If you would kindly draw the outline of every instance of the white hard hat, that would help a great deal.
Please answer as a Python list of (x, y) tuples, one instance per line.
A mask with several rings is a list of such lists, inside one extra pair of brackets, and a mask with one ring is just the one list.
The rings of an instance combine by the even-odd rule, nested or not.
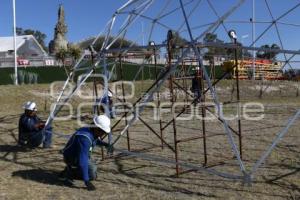
[[(111, 98), (113, 96), (112, 91), (111, 93), (108, 89), (107, 92), (107, 96)], [(104, 92), (102, 94), (104, 98), (105, 95), (105, 90), (101, 92)]]
[(36, 111), (37, 111), (36, 107), (36, 103), (34, 102), (29, 101), (25, 103), (23, 107), (25, 110)]
[(110, 125), (111, 123), (109, 118), (105, 115), (101, 115), (99, 116), (95, 116), (93, 119), (95, 125), (107, 133), (110, 133), (111, 131)]
[(109, 96), (107, 97), (112, 97), (113, 96), (112, 92), (108, 91), (107, 95)]

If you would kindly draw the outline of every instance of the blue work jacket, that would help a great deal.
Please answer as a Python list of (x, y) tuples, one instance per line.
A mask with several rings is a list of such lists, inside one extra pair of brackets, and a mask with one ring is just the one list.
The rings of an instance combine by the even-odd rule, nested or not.
[(32, 116), (32, 117), (25, 114), (22, 114), (19, 120), (19, 133), (24, 137), (27, 139), (29, 139), (33, 134), (34, 136), (36, 132), (37, 133), (42, 129), (40, 129), (34, 126), (42, 120), (40, 118), (36, 116)]
[(90, 157), (90, 154), (95, 146), (98, 145), (107, 145), (107, 144), (96, 137), (94, 135), (91, 131), (90, 128), (84, 127), (79, 129), (71, 136), (71, 137), (63, 150), (63, 152), (64, 158), (67, 163), (68, 164), (72, 166), (79, 167), (82, 173), (83, 179), (85, 181), (89, 181), (88, 166), (89, 161)]

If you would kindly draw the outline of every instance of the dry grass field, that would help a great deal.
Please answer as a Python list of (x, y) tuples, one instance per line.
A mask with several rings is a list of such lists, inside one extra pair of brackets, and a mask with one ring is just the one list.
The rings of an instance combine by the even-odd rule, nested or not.
[[(286, 199), (296, 200), (300, 198), (300, 124), (298, 119), (262, 166), (258, 170), (251, 186), (245, 185), (240, 181), (236, 181), (194, 170), (176, 177), (174, 165), (161, 162), (142, 159), (145, 154), (170, 160), (174, 160), (174, 155), (165, 145), (162, 151), (160, 140), (146, 127), (139, 120), (130, 128), (131, 150), (140, 152), (139, 157), (129, 157), (116, 151), (113, 157), (101, 160), (101, 149), (97, 149), (93, 156), (99, 161), (98, 170), (98, 179), (94, 181), (97, 191), (90, 192), (85, 189), (83, 182), (79, 180), (75, 181), (74, 187), (65, 187), (57, 174), (65, 167), (60, 152), (66, 142), (66, 138), (55, 134), (53, 140), (54, 148), (45, 150), (41, 148), (30, 150), (17, 147), (17, 127), (19, 115), (23, 112), (22, 104), (29, 100), (36, 101), (39, 109), (38, 114), (45, 119), (49, 113), (49, 108), (54, 99), (42, 94), (49, 93), (49, 85), (23, 85), (18, 87), (14, 86), (0, 86), (0, 199), (28, 199), (32, 200), (49, 199), (161, 199)], [(243, 148), (243, 160), (248, 171), (271, 143), (280, 130), (284, 128), (288, 120), (300, 107), (300, 98), (297, 89), (300, 83), (292, 82), (276, 82), (266, 89), (262, 98), (258, 98), (261, 85), (247, 81), (241, 81), (241, 88), (242, 103), (253, 102), (261, 102), (264, 106), (264, 118), (258, 121), (253, 121), (242, 118)], [(211, 120), (206, 123), (207, 136), (208, 168), (232, 174), (241, 175), (238, 164), (235, 160), (223, 128), (217, 120)], [(202, 138), (179, 144), (179, 158), (181, 162), (202, 166), (203, 160), (203, 147)], [(194, 118), (190, 119), (177, 121), (177, 130), (178, 138), (183, 139), (202, 135), (201, 121)], [(74, 118), (67, 121), (53, 121), (54, 133), (70, 134), (79, 126)], [(231, 101), (232, 81), (223, 81), (216, 89), (221, 101)], [(160, 124), (151, 118), (153, 111), (148, 108), (140, 116), (149, 123), (153, 129), (158, 130)], [(171, 126), (164, 131), (164, 138), (170, 145), (174, 145), (172, 128)], [(124, 135), (115, 146), (118, 149), (127, 149), (127, 139)], [(147, 86), (137, 83), (136, 93), (141, 93)], [(234, 114), (235, 110), (231, 107), (224, 107), (226, 114)], [(70, 101), (75, 108), (83, 99), (77, 99)], [(169, 113), (164, 113), (162, 120), (165, 122), (171, 119)], [(228, 122), (233, 128), (238, 127), (235, 119)], [(116, 129), (124, 128), (124, 121)], [(115, 137), (120, 133), (116, 130), (113, 137)], [(188, 112), (182, 116), (189, 116)], [(234, 135), (236, 143), (238, 138)], [(182, 171), (188, 170), (182, 167)]]

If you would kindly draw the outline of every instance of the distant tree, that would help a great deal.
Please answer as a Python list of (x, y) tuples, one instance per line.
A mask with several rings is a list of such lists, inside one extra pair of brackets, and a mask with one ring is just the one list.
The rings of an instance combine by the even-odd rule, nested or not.
[(23, 29), (19, 27), (16, 27), (16, 34), (19, 35), (23, 35)]
[[(82, 49), (87, 49), (92, 43), (95, 39), (95, 37), (90, 37), (88, 38), (83, 40), (77, 43), (78, 47)], [(99, 39), (104, 37), (102, 36), (101, 35)]]
[[(272, 60), (276, 60), (276, 57), (278, 53), (274, 52), (265, 51), (261, 50), (259, 50), (256, 54), (257, 58), (266, 59)], [(262, 44), (261, 48), (268, 49), (280, 49), (280, 47), (276, 44), (272, 44), (271, 46), (267, 44), (263, 45)]]
[(61, 48), (56, 54), (55, 56), (57, 60), (61, 62), (63, 66), (64, 64), (65, 66), (65, 61), (68, 56), (68, 50), (63, 48)]
[[(207, 47), (208, 50), (207, 51), (204, 55), (204, 59), (208, 60), (211, 64), (214, 58), (214, 57), (219, 56), (225, 56), (226, 54), (226, 50), (224, 48), (216, 47)], [(212, 33), (207, 33), (204, 38), (203, 41), (205, 43), (215, 43), (224, 44), (224, 41), (221, 40), (217, 38), (217, 35)]]
[[(82, 51), (81, 48), (76, 45), (69, 45), (67, 49), (62, 48), (57, 52), (55, 56), (56, 58), (62, 65), (65, 70), (67, 76), (70, 76), (71, 72), (72, 72), (74, 67), (78, 60), (81, 56)], [(73, 72), (71, 79), (72, 82), (74, 79), (74, 74)], [(67, 60), (72, 62), (70, 62), (66, 63)]]
[[(269, 52), (269, 59), (274, 60), (276, 60), (276, 56), (279, 54), (275, 52)], [(273, 43), (270, 48), (274, 50), (279, 50), (280, 48), (277, 44)]]
[(27, 30), (23, 30), (23, 35), (34, 35), (35, 31), (31, 29), (25, 29)]
[[(175, 58), (180, 56), (181, 52), (180, 48), (187, 44), (188, 42), (188, 40), (183, 37), (177, 32), (172, 31), (172, 39), (173, 57)], [(166, 44), (168, 43), (167, 39), (162, 42)], [(166, 37), (168, 37), (167, 35)], [(177, 48), (175, 48), (176, 46)]]
[(207, 43), (208, 42), (216, 42), (217, 38), (217, 35), (212, 33), (207, 33), (204, 38), (203, 41)]
[[(134, 42), (126, 39), (118, 38), (111, 47), (112, 48), (118, 48), (122, 47), (137, 46)], [(78, 47), (82, 49), (86, 49), (91, 45), (95, 38), (94, 36), (83, 41), (78, 44)], [(105, 36), (100, 36), (94, 45), (94, 49), (97, 51), (101, 51), (99, 50), (101, 49), (105, 39)], [(114, 37), (110, 37), (108, 40), (108, 44), (112, 42), (115, 38)]]
[(74, 45), (70, 45), (68, 48), (68, 52), (70, 57), (72, 58), (73, 64), (73, 65), (77, 62), (81, 55), (82, 51), (79, 47), (80, 46)]
[[(217, 56), (223, 56), (228, 58), (229, 59), (234, 59), (235, 53), (234, 55), (235, 51), (234, 49), (229, 49), (222, 47), (207, 47), (208, 51), (205, 53), (204, 58), (207, 60), (212, 61), (213, 58)], [(204, 43), (208, 43), (225, 44), (233, 44), (231, 43), (226, 43), (222, 40), (218, 39), (217, 34), (211, 33), (207, 33), (204, 38), (203, 41)], [(243, 50), (240, 48), (237, 51), (237, 55), (238, 59), (242, 59), (244, 57), (250, 57), (251, 55), (247, 50)], [(239, 42), (237, 42), (237, 46), (239, 46), (241, 47), (243, 45)]]
[[(234, 59), (235, 57), (235, 49), (230, 49), (230, 48), (226, 50), (226, 53), (229, 58)], [(241, 48), (238, 48), (237, 51), (237, 57), (238, 59), (242, 59), (243, 57), (243, 52)], [(239, 47), (242, 47), (242, 44), (239, 42), (238, 42), (235, 44)]]
[(48, 50), (45, 44), (45, 40), (47, 36), (47, 35), (38, 30), (26, 29), (22, 29), (24, 28), (17, 27), (16, 30), (17, 35), (33, 35), (35, 38), (39, 43), (45, 51), (49, 51)]
[(188, 42), (188, 40), (182, 37), (178, 32), (174, 32), (173, 34), (174, 42), (173, 44), (177, 46), (183, 46), (187, 44)]
[(69, 55), (69, 53), (67, 49), (61, 48), (55, 55), (56, 59), (61, 63), (65, 71), (67, 76), (69, 76), (70, 72), (70, 69), (66, 67), (65, 62), (67, 58)]
[[(133, 42), (131, 41), (126, 39), (118, 38), (112, 46), (112, 48), (128, 47), (131, 46), (138, 46)], [(109, 41), (110, 42), (112, 42), (114, 38), (110, 38)]]

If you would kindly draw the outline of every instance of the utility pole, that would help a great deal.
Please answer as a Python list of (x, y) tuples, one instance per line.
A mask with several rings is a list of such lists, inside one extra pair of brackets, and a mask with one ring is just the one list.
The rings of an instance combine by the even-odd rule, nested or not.
[[(238, 131), (239, 145), (239, 149), (240, 157), (242, 160), (242, 134), (241, 125), (240, 108), (241, 108), (240, 101), (240, 95), (239, 78), (239, 65), (240, 65), (238, 61), (237, 48), (234, 49), (235, 63), (235, 75), (236, 83), (237, 93), (238, 111)], [(233, 41), (235, 45), (236, 47), (237, 45), (237, 36), (235, 31), (234, 30), (230, 30), (228, 33), (229, 36)]]
[(16, 9), (15, 0), (13, 0), (13, 27), (14, 37), (13, 41), (14, 45), (14, 62), (15, 78), (15, 83), (13, 84), (18, 85), (18, 81), (17, 66), (18, 65), (17, 62), (17, 54), (16, 39), (16, 11), (15, 13)]
[[(255, 42), (254, 44), (255, 38), (255, 0), (252, 0), (252, 37), (253, 47), (255, 47)], [(253, 56), (252, 54), (253, 58), (252, 63), (253, 76), (253, 80), (255, 80), (256, 68), (255, 64), (256, 60), (255, 55), (255, 51), (253, 50), (252, 52)]]

